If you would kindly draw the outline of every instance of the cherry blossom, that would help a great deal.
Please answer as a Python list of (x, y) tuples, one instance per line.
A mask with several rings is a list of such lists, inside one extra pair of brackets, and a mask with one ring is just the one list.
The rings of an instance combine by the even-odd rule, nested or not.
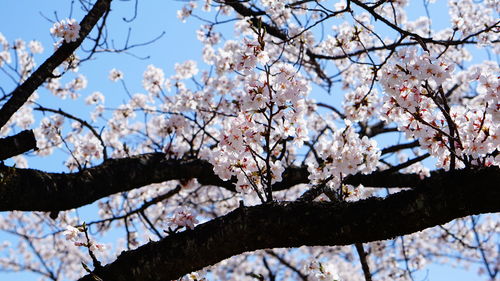
[(330, 263), (325, 265), (316, 261), (312, 261), (306, 268), (308, 272), (308, 280), (313, 281), (339, 281), (341, 280), (335, 270)]
[(62, 20), (58, 22), (54, 23), (53, 27), (50, 30), (51, 34), (64, 39), (66, 43), (68, 43), (76, 41), (79, 37), (80, 26), (78, 22), (74, 19), (65, 19), (67, 20)]
[(115, 82), (119, 80), (123, 79), (124, 75), (123, 72), (120, 71), (114, 68), (112, 69), (111, 69), (109, 73), (109, 77), (108, 77), (111, 81)]
[(180, 227), (180, 228), (185, 227), (191, 229), (193, 229), (195, 224), (199, 222), (196, 218), (197, 215), (195, 211), (187, 209), (188, 208), (178, 207), (174, 212), (173, 217), (169, 218), (167, 225), (170, 228), (174, 229)]
[(75, 241), (78, 236), (80, 232), (81, 231), (72, 226), (67, 226), (65, 231), (64, 232), (64, 233), (66, 240), (70, 240)]
[[(22, 85), (40, 77), (39, 86), (0, 129), (1, 140), (33, 129), (37, 148), (5, 160), (0, 175), (0, 184), (8, 181), (11, 174), (36, 175), (37, 192), (68, 189), (82, 182), (84, 187), (68, 200), (68, 209), (37, 209), (31, 212), (11, 210), (0, 215), (0, 229), (13, 239), (0, 243), (0, 271), (30, 271), (50, 280), (77, 280), (90, 272), (99, 273), (100, 263), (115, 265), (120, 256), (129, 257), (146, 244), (150, 247), (186, 235), (198, 239), (199, 223), (215, 224), (259, 208), (282, 210), (293, 204), (303, 204), (305, 214), (312, 205), (334, 207), (339, 216), (351, 216), (343, 211), (370, 202), (385, 202), (437, 186), (445, 188), (448, 183), (440, 180), (440, 175), (480, 172), (500, 166), (500, 69), (495, 57), (500, 51), (497, 1), (448, 0), (448, 13), (435, 9), (434, 1), (415, 3), (408, 1), (225, 1), (201, 0), (178, 4), (177, 20), (194, 24), (192, 38), (199, 41), (200, 51), (169, 66), (141, 51), (164, 46), (164, 37), (136, 44), (133, 27), (128, 38), (117, 38), (115, 19), (123, 18), (132, 27), (141, 21), (146, 6), (139, 6), (132, 21), (129, 14), (118, 15), (126, 1), (104, 12), (86, 38), (80, 38), (80, 26), (75, 18), (55, 22), (48, 35), (24, 39), (7, 38), (0, 32), (0, 64), (2, 84), (0, 99), (2, 109), (18, 90), (29, 93)], [(200, 268), (178, 269), (172, 280), (369, 280), (416, 280), (429, 264), (444, 263), (462, 268), (471, 267), (493, 281), (497, 277), (498, 245), (491, 234), (500, 232), (497, 214), (473, 215), (391, 239), (338, 246), (344, 242), (294, 248), (265, 248), (257, 243), (272, 236), (257, 236), (256, 252), (231, 252), (230, 259), (205, 262), (206, 252), (196, 252)], [(59, 60), (64, 62), (50, 70), (41, 59), (64, 53), (64, 44), (79, 45), (83, 41), (83, 46)], [(141, 68), (96, 65), (107, 55), (123, 56), (123, 63), (133, 58)], [(357, 232), (356, 226), (374, 218), (361, 217), (329, 231)], [(423, 5), (429, 16), (449, 16), (449, 23), (413, 13), (413, 5)], [(60, 162), (59, 171), (44, 171), (46, 161)], [(169, 38), (166, 45), (184, 46), (183, 38), (175, 38), (175, 45)], [(394, 216), (421, 206), (412, 202)], [(285, 226), (289, 218), (282, 216), (271, 224)], [(225, 250), (232, 247), (231, 241), (250, 237), (229, 237)], [(47, 49), (46, 39), (53, 40), (56, 52)], [(315, 245), (315, 241), (299, 242), (288, 246)], [(143, 272), (142, 268), (121, 268), (125, 272)], [(258, 218), (259, 223), (267, 223), (269, 212)], [(74, 177), (61, 188), (60, 178)], [(160, 18), (147, 34), (153, 34), (161, 22)], [(125, 168), (114, 170), (115, 163), (126, 163)], [(414, 218), (423, 221), (439, 213)], [(172, 50), (165, 48), (164, 55), (172, 57)], [(85, 11), (72, 12), (78, 19)], [(34, 208), (47, 198), (40, 196)], [(177, 257), (168, 256), (174, 265)], [(39, 66), (43, 71), (34, 75)]]

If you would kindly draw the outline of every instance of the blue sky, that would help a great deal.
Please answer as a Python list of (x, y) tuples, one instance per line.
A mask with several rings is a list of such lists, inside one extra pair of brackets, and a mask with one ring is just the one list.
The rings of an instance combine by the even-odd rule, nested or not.
[[(203, 22), (192, 18), (185, 25), (176, 18), (176, 12), (185, 3), (181, 1), (140, 1), (136, 20), (128, 24), (124, 23), (122, 17), (131, 18), (134, 14), (134, 1), (114, 1), (109, 19), (109, 31), (117, 47), (123, 46), (129, 26), (132, 30), (130, 44), (147, 42), (165, 32), (165, 35), (153, 44), (130, 50), (135, 55), (141, 57), (149, 57), (149, 59), (142, 60), (132, 56), (121, 54), (101, 54), (96, 56), (96, 60), (87, 63), (81, 67), (81, 72), (87, 76), (89, 84), (83, 92), (80, 101), (61, 100), (54, 97), (46, 91), (40, 91), (41, 97), (48, 102), (48, 106), (65, 109), (84, 119), (89, 119), (90, 107), (82, 107), (84, 97), (97, 90), (106, 94), (106, 104), (111, 105), (121, 103), (126, 97), (119, 84), (113, 83), (107, 79), (110, 68), (116, 68), (122, 70), (132, 93), (144, 91), (141, 86), (142, 74), (148, 65), (152, 64), (163, 69), (167, 77), (172, 74), (174, 63), (191, 59), (200, 60), (201, 45), (196, 38), (195, 32)], [(52, 25), (46, 18), (55, 19), (55, 10), (60, 20), (70, 16), (70, 1), (60, 0), (43, 1), (29, 0), (20, 0), (14, 1), (0, 0), (0, 32), (10, 41), (21, 38), (27, 41), (34, 39), (41, 41), (45, 49), (44, 53), (36, 57), (38, 64), (51, 54), (53, 40), (50, 35), (49, 30)], [(431, 265), (417, 280), (422, 280), (427, 275), (427, 280), (434, 281), (445, 280), (468, 281), (481, 279), (472, 272), (446, 266)], [(68, 155), (60, 152), (46, 158), (36, 157), (29, 158), (29, 167), (42, 169), (46, 171), (61, 171), (65, 169), (62, 164)], [(441, 27), (447, 24), (447, 15), (444, 11), (445, 1), (438, 1), (437, 8), (433, 12), (438, 20), (433, 23), (435, 27)], [(0, 280), (35, 280), (39, 277), (24, 273), (0, 273)], [(410, 19), (425, 15), (421, 1), (412, 1)], [(15, 86), (0, 74), (0, 85), (7, 93)], [(83, 15), (75, 2), (73, 17), (80, 21)], [(0, 241), (6, 238), (5, 234), (0, 233)]]

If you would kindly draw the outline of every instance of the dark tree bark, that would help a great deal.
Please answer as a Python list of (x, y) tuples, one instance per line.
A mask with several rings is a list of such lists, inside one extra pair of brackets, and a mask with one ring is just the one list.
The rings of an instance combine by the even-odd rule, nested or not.
[(5, 166), (0, 168), (0, 211), (14, 210), (35, 211), (57, 211), (71, 209), (89, 204), (101, 198), (120, 192), (135, 189), (153, 183), (176, 179), (187, 179), (195, 177), (205, 184), (225, 185), (230, 187), (231, 183), (225, 183), (213, 174), (212, 166), (206, 162), (194, 160), (190, 161), (169, 160), (165, 159), (165, 155), (161, 153), (152, 153), (121, 159), (111, 159), (98, 166), (86, 169), (77, 173), (49, 173), (32, 169), (19, 169)]
[(32, 130), (25, 130), (15, 135), (6, 138), (0, 139), (0, 160), (4, 160), (9, 158), (23, 153), (28, 151), (32, 149), (36, 149), (36, 142), (34, 134)]
[[(0, 211), (16, 210), (31, 211), (57, 211), (75, 208), (89, 204), (97, 200), (116, 193), (130, 190), (154, 183), (159, 183), (164, 181), (196, 178), (200, 184), (220, 186), (233, 191), (235, 187), (231, 181), (222, 181), (213, 171), (213, 166), (205, 160), (168, 160), (163, 153), (150, 153), (127, 158), (106, 160), (103, 164), (74, 173), (49, 173), (33, 169), (21, 169), (4, 166), (0, 167)], [(372, 187), (417, 187), (420, 183), (419, 175), (381, 172), (375, 172), (369, 175), (356, 175), (346, 178), (345, 183), (356, 185), (361, 184)], [(298, 184), (308, 182), (308, 173), (306, 167), (291, 167), (285, 170), (282, 181), (273, 186), (274, 191), (286, 189)], [(498, 172), (498, 168), (492, 170), (489, 176), (494, 176), (494, 171)], [(434, 172), (432, 177), (439, 177), (440, 172)]]
[[(107, 281), (134, 280), (173, 280), (185, 274), (216, 263), (231, 256), (260, 249), (285, 247), (346, 245), (393, 238), (397, 236), (413, 233), (434, 226), (443, 224), (457, 218), (470, 215), (500, 211), (500, 190), (498, 186), (500, 175), (497, 167), (478, 170), (464, 170), (438, 173), (420, 182), (417, 188), (397, 193), (384, 198), (372, 198), (351, 203), (297, 202), (274, 202), (253, 207), (241, 207), (228, 214), (198, 226), (194, 229), (171, 235), (157, 242), (151, 242), (135, 250), (124, 252), (112, 263), (94, 271), (94, 274)], [(79, 281), (95, 280), (90, 274)]]

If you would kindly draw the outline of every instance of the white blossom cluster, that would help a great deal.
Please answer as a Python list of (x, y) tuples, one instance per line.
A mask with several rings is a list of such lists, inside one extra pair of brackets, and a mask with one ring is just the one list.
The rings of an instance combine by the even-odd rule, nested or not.
[(499, 110), (499, 87), (498, 77), (489, 72), (483, 73), (479, 70), (469, 78), (471, 82), (478, 81), (478, 96), (466, 107), (462, 105), (444, 105), (443, 100), (446, 96), (442, 84), (451, 77), (454, 65), (442, 60), (434, 60), (426, 53), (419, 55), (416, 48), (406, 48), (398, 51), (398, 55), (386, 69), (380, 81), (386, 94), (382, 117), (391, 122), (397, 122), (399, 130), (404, 132), (409, 139), (418, 139), (421, 146), (426, 149), (434, 156), (438, 158), (438, 167), (449, 168), (452, 156), (458, 159), (457, 167), (463, 167), (467, 164), (482, 165), (499, 165), (500, 156), (493, 157), (493, 151), (500, 149), (500, 141), (498, 137), (500, 130), (498, 122), (494, 122), (494, 118), (498, 118)]
[(326, 265), (317, 261), (313, 261), (308, 265), (306, 267), (306, 271), (308, 274), (308, 280), (311, 281), (341, 281), (341, 280), (336, 270), (333, 266), (333, 265), (328, 263)]
[(45, 84), (45, 88), (49, 90), (52, 94), (63, 99), (69, 98), (76, 99), (80, 96), (79, 92), (87, 87), (88, 81), (84, 75), (79, 74), (75, 78), (71, 80), (62, 86), (60, 78), (55, 78), (51, 79)]
[(197, 5), (195, 1), (190, 1), (190, 2), (185, 5), (184, 5), (182, 9), (177, 11), (177, 16), (180, 21), (181, 19), (181, 22), (185, 23), (187, 18), (192, 14), (193, 10), (193, 9), (197, 7)]
[(351, 123), (346, 120), (346, 127), (342, 129), (336, 129), (333, 133), (325, 135), (319, 138), (315, 147), (318, 159), (309, 159), (308, 164), (309, 178), (313, 183), (320, 184), (325, 180), (331, 178), (331, 180), (327, 182), (327, 186), (338, 189), (341, 182), (346, 176), (359, 173), (368, 174), (376, 169), (381, 153), (377, 146), (377, 142), (365, 136), (361, 137), (355, 131)]
[(36, 65), (33, 55), (43, 53), (43, 47), (40, 41), (31, 40), (27, 43), (21, 39), (16, 39), (13, 43), (9, 43), (5, 37), (0, 31), (0, 68), (7, 64), (7, 65), (12, 63), (12, 57), (14, 54), (17, 75), (19, 75), (20, 81), (24, 81), (31, 73), (34, 69)]
[[(449, 12), (453, 26), (465, 36), (475, 33), (487, 27), (498, 25), (498, 14), (500, 11), (500, 4), (498, 1), (492, 0), (478, 2), (470, 0), (451, 0), (449, 3)], [(489, 45), (493, 46), (496, 51), (500, 51), (498, 44), (494, 44), (500, 37), (498, 32), (484, 32), (479, 35), (478, 38), (479, 43), (484, 46)]]
[(158, 68), (153, 65), (149, 65), (143, 75), (143, 87), (149, 92), (153, 94), (158, 95), (160, 92), (164, 82), (164, 73), (162, 69)]
[(42, 119), (40, 127), (35, 132), (37, 143), (37, 147), (42, 148), (37, 152), (41, 155), (48, 155), (52, 153), (53, 147), (56, 147), (62, 144), (61, 133), (61, 128), (65, 121), (63, 116), (59, 115), (54, 115), (49, 118), (46, 117)]
[(0, 67), (1, 67), (5, 64), (3, 63), (7, 63), (7, 64), (11, 62), (11, 55), (9, 49), (10, 49), (10, 45), (8, 41), (2, 33), (0, 33), (0, 47), (1, 45), (0, 52)]
[(66, 43), (68, 43), (76, 41), (79, 37), (80, 26), (78, 22), (74, 19), (65, 19), (67, 20), (62, 20), (58, 22), (54, 23), (53, 27), (50, 30), (51, 34), (55, 36), (63, 38)]
[(96, 251), (101, 252), (105, 251), (107, 247), (103, 244), (101, 244), (91, 240), (87, 241), (82, 237), (83, 235), (84, 230), (82, 230), (80, 226), (80, 228), (78, 228), (68, 225), (63, 233), (65, 236), (66, 240), (73, 241), (75, 246), (81, 246), (88, 247), (91, 251), (96, 252)]
[(110, 70), (108, 78), (112, 81), (115, 82), (119, 80), (122, 80), (124, 76), (123, 72), (114, 68)]
[(343, 106), (345, 114), (347, 119), (353, 122), (368, 121), (371, 117), (378, 116), (381, 103), (380, 99), (379, 99), (377, 90), (375, 89), (370, 90), (366, 85), (357, 88), (353, 91), (346, 93), (344, 100)]
[(194, 229), (195, 224), (199, 222), (196, 217), (197, 215), (195, 211), (184, 207), (180, 207), (175, 210), (173, 215), (172, 217), (168, 219), (167, 225), (169, 228), (173, 230), (179, 227), (180, 228), (185, 227), (189, 229)]
[[(284, 170), (283, 163), (279, 160), (266, 160), (265, 155), (279, 156), (282, 140), (292, 138), (294, 143), (301, 146), (304, 141), (308, 139), (308, 131), (303, 120), (305, 109), (304, 97), (309, 91), (308, 85), (295, 70), (292, 66), (284, 64), (277, 64), (268, 71), (259, 74), (254, 72), (257, 62), (265, 64), (268, 59), (266, 54), (261, 61), (264, 51), (257, 45), (246, 42), (243, 53), (238, 53), (239, 60), (236, 69), (248, 74), (245, 80), (245, 91), (233, 94), (239, 112), (236, 118), (231, 119), (231, 123), (226, 125), (221, 133), (222, 139), (209, 161), (213, 164), (215, 173), (225, 181), (234, 176), (238, 179), (236, 186), (241, 191), (257, 190), (261, 187), (281, 181), (281, 174)], [(271, 149), (264, 153), (263, 145)]]
[(74, 149), (71, 157), (67, 159), (66, 166), (71, 170), (80, 169), (86, 166), (92, 162), (92, 160), (97, 160), (103, 158), (103, 148), (101, 142), (91, 133), (87, 133), (87, 135), (75, 135), (72, 140), (72, 142), (74, 145)]
[(192, 77), (198, 73), (198, 69), (195, 61), (191, 60), (189, 60), (181, 64), (175, 64), (174, 68), (177, 74), (178, 79), (187, 79)]

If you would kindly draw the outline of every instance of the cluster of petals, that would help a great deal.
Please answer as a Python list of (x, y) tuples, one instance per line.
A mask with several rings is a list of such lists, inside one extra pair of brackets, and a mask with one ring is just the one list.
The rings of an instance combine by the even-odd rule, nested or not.
[(188, 274), (179, 280), (182, 281), (207, 281), (207, 280), (203, 275), (198, 273), (199, 272), (195, 272)]
[(336, 129), (333, 133), (325, 135), (319, 138), (315, 148), (317, 152), (317, 157), (316, 161), (308, 161), (309, 179), (313, 182), (319, 184), (326, 179), (331, 178), (327, 185), (333, 188), (338, 188), (343, 178), (349, 175), (355, 174), (360, 172), (366, 174), (375, 170), (377, 166), (381, 153), (377, 146), (376, 141), (365, 136), (361, 137), (355, 131), (352, 125), (347, 121), (347, 127), (342, 129)]
[(177, 18), (183, 22), (183, 23), (187, 21), (186, 20), (192, 13), (194, 8), (198, 7), (197, 6), (196, 2), (192, 1), (182, 7), (182, 9), (177, 11)]
[(351, 121), (356, 122), (360, 122), (369, 120), (372, 116), (377, 116), (379, 110), (380, 104), (380, 100), (378, 97), (377, 91), (374, 89), (370, 90), (366, 85), (364, 85), (357, 88), (353, 91), (349, 92), (345, 95), (344, 100), (343, 106), (346, 118)]
[(192, 77), (198, 73), (198, 70), (196, 62), (192, 60), (189, 60), (181, 64), (177, 63), (176, 63), (174, 67), (176, 72), (176, 77), (180, 79), (187, 79)]
[(2, 33), (0, 33), (0, 66), (1, 68), (4, 64), (8, 64), (12, 63), (12, 53), (15, 53), (14, 58), (16, 58), (16, 65), (15, 67), (16, 71), (20, 76), (20, 81), (23, 81), (28, 78), (31, 74), (35, 66), (36, 66), (33, 54), (37, 54), (42, 52), (43, 48), (42, 44), (38, 41), (32, 40), (27, 43), (21, 39), (16, 39), (13, 43), (9, 43)]
[(239, 49), (235, 54), (235, 70), (240, 71), (244, 74), (249, 74), (253, 72), (258, 63), (262, 64), (262, 65), (266, 64), (269, 60), (269, 56), (267, 52), (260, 43), (255, 40), (250, 40), (244, 39), (244, 48)]
[(237, 177), (236, 187), (238, 191), (243, 192), (251, 190), (251, 184), (260, 184), (260, 175), (261, 167), (265, 166), (264, 161), (254, 156), (256, 154), (261, 154), (262, 150), (261, 143), (263, 139), (262, 133), (266, 129), (261, 125), (256, 126), (252, 121), (251, 116), (239, 115), (237, 118), (233, 119), (230, 126), (224, 130), (224, 134), (217, 148), (212, 154), (210, 161), (214, 167), (214, 171), (222, 180), (229, 180), (233, 176)]
[[(306, 109), (304, 98), (309, 90), (308, 84), (290, 64), (276, 64), (265, 71), (256, 71), (256, 63), (263, 58), (259, 56), (264, 52), (258, 44), (249, 43), (246, 39), (241, 52), (236, 52), (241, 60), (237, 64), (236, 70), (241, 71), (247, 74), (244, 83), (244, 91), (234, 91), (232, 95), (239, 112), (236, 117), (227, 118), (231, 123), (223, 126), (219, 143), (209, 159), (214, 167), (214, 171), (222, 180), (227, 180), (233, 177), (237, 178), (237, 190), (246, 191), (277, 182), (281, 181), (281, 175), (284, 170), (282, 161), (278, 159), (266, 161), (268, 152), (277, 158), (281, 150), (280, 142), (290, 139), (299, 147), (308, 137), (308, 131), (303, 119)], [(267, 146), (272, 149), (266, 152), (262, 148)], [(267, 61), (267, 55), (264, 55), (263, 62)]]
[(103, 244), (97, 243), (93, 241), (85, 242), (81, 241), (82, 237), (80, 237), (81, 230), (70, 225), (68, 225), (63, 233), (63, 235), (65, 235), (66, 240), (74, 242), (75, 247), (76, 246), (81, 246), (88, 247), (91, 251), (96, 252), (103, 252), (106, 250), (106, 246)]
[(158, 68), (153, 65), (148, 65), (147, 69), (146, 70), (143, 75), (143, 87), (149, 92), (153, 94), (159, 94), (162, 88), (164, 81), (165, 81), (164, 74), (163, 70), (160, 68)]
[[(450, 168), (452, 157), (458, 159), (456, 167), (463, 167), (470, 164), (489, 165), (498, 165), (500, 158), (494, 156), (494, 151), (500, 149), (498, 122), (493, 122), (499, 115), (499, 101), (498, 97), (499, 87), (498, 78), (489, 73), (484, 73), (478, 70), (469, 79), (471, 83), (478, 83), (477, 95), (467, 106), (456, 104), (449, 106), (445, 96), (443, 83), (450, 78), (454, 67), (446, 61), (431, 58), (428, 53), (418, 54), (416, 48), (399, 49), (396, 57), (385, 70), (381, 80), (386, 96), (382, 111), (382, 118), (389, 122), (397, 122), (399, 130), (404, 132), (409, 139), (418, 139), (421, 146), (429, 151), (429, 153), (438, 159), (437, 167)], [(448, 104), (449, 110), (444, 109)]]
[(195, 224), (199, 222), (196, 218), (197, 214), (194, 210), (186, 208), (187, 207), (178, 207), (174, 212), (172, 217), (168, 218), (167, 221), (167, 226), (172, 229), (176, 229), (178, 227), (185, 227), (190, 229), (194, 229)]
[(108, 78), (112, 81), (115, 82), (119, 80), (122, 80), (124, 76), (123, 72), (114, 68), (110, 70)]
[[(449, 15), (454, 28), (459, 31), (465, 36), (476, 33), (488, 26), (493, 26), (498, 25), (498, 12), (500, 8), (498, 1), (484, 1), (462, 0), (449, 0)], [(493, 42), (496, 42), (500, 37), (497, 32), (483, 32), (478, 37), (479, 45), (486, 45), (490, 44), (494, 46)], [(494, 48), (498, 52), (498, 46)]]
[(0, 33), (0, 67), (2, 67), (4, 63), (10, 63), (11, 61), (11, 56), (9, 51), (10, 45), (8, 41), (2, 33)]
[(69, 135), (68, 139), (74, 146), (73, 152), (71, 154), (65, 164), (71, 171), (77, 168), (81, 168), (89, 164), (94, 160), (101, 159), (103, 155), (103, 147), (101, 143), (93, 134), (89, 132), (86, 135), (72, 134)]
[[(40, 127), (38, 130), (36, 130), (37, 135), (40, 135), (40, 138), (37, 137), (37, 141), (46, 140), (51, 144), (58, 145), (61, 141), (60, 134), (61, 128), (64, 123), (64, 117), (61, 115), (54, 115), (50, 117), (51, 118), (46, 117), (42, 119)], [(43, 147), (45, 146), (40, 146)]]
[(80, 26), (78, 22), (74, 19), (65, 19), (67, 20), (62, 20), (58, 22), (54, 23), (53, 27), (50, 30), (51, 34), (55, 36), (63, 38), (66, 43), (67, 41), (67, 43), (76, 41), (79, 37)]
[(94, 92), (85, 99), (85, 103), (88, 105), (94, 105), (100, 103), (104, 103), (105, 99), (105, 97), (101, 92), (97, 91), (95, 92)]
[(305, 267), (305, 271), (306, 271), (308, 275), (307, 278), (308, 281), (341, 281), (340, 277), (335, 269), (332, 264), (326, 264), (326, 265), (317, 261), (313, 261)]
[(80, 231), (79, 230), (79, 229), (72, 226), (68, 225), (63, 233), (65, 236), (66, 240), (70, 240), (73, 241), (77, 239)]

